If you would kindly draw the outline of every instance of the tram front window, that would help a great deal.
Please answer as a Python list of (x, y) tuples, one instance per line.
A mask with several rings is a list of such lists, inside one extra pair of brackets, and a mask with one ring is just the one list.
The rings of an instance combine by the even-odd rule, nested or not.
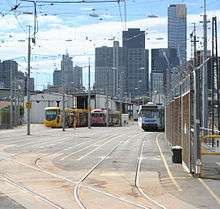
[(53, 110), (47, 110), (45, 114), (45, 117), (47, 121), (51, 121), (56, 119), (57, 115), (57, 111)]
[(148, 111), (147, 112), (143, 112), (142, 115), (142, 117), (149, 118), (154, 118), (158, 116), (158, 112)]

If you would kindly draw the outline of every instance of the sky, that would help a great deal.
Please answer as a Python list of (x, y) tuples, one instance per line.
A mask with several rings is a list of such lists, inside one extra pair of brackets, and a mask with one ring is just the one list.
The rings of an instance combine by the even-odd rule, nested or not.
[[(60, 69), (60, 63), (62, 54), (69, 53), (73, 58), (74, 65), (78, 65), (83, 67), (83, 83), (87, 87), (87, 70), (89, 56), (91, 58), (92, 70), (92, 83), (94, 80), (94, 53), (95, 47), (106, 46), (112, 46), (112, 39), (121, 41), (122, 31), (126, 28), (140, 28), (146, 31), (146, 49), (159, 48), (167, 47), (167, 8), (169, 4), (183, 3), (187, 5), (187, 29), (188, 45), (187, 50), (189, 59), (191, 54), (191, 50), (189, 36), (193, 29), (193, 22), (196, 23), (199, 42), (198, 49), (202, 49), (202, 24), (201, 24), (203, 9), (203, 0), (194, 0), (193, 2), (189, 0), (173, 1), (175, 0), (126, 0), (126, 8), (124, 3), (118, 3), (114, 2), (108, 3), (53, 4), (37, 3), (38, 29), (36, 36), (36, 45), (32, 45), (31, 76), (35, 77), (35, 87), (40, 90), (53, 82), (52, 76), (54, 69)], [(17, 61), (19, 65), (19, 70), (26, 72), (27, 66), (27, 47), (28, 25), (32, 26), (32, 35), (33, 33), (34, 20), (33, 11), (33, 3), (23, 2), (20, 0), (0, 0), (0, 60), (13, 59)], [(207, 8), (208, 20), (213, 16), (217, 16), (218, 20), (218, 37), (220, 37), (220, 24), (219, 20), (220, 16), (220, 0), (207, 0)], [(208, 48), (212, 47), (210, 37), (211, 31), (209, 22), (208, 31)], [(159, 18), (149, 18), (148, 15), (155, 15)], [(16, 10), (11, 9), (20, 4)], [(164, 38), (158, 41), (157, 38)], [(125, 19), (125, 10), (127, 14)]]

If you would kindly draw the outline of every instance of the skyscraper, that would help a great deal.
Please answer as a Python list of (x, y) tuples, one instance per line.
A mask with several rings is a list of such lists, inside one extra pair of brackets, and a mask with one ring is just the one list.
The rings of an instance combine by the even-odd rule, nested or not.
[(95, 89), (100, 91), (104, 93), (107, 93), (113, 96), (117, 96), (119, 97), (122, 92), (126, 92), (126, 83), (127, 73), (126, 69), (127, 63), (127, 52), (124, 48), (119, 46), (119, 42), (115, 41), (114, 40), (113, 47), (107, 47), (105, 46), (96, 48), (95, 51)]
[(157, 94), (164, 94), (165, 80), (165, 76), (169, 69), (170, 72), (170, 69), (178, 65), (179, 65), (179, 58), (178, 58), (176, 49), (163, 48), (159, 48), (157, 49), (152, 49), (151, 52), (151, 92), (157, 92)]
[[(2, 62), (0, 62), (0, 86), (4, 88), (10, 88), (11, 80), (9, 79), (12, 78), (12, 81), (15, 81), (15, 79), (18, 73), (18, 65), (16, 61), (10, 60), (6, 60)], [(12, 73), (10, 78), (10, 71)]]
[(123, 31), (123, 47), (120, 47), (118, 41), (114, 41), (113, 47), (100, 47), (96, 48), (95, 55), (95, 88), (98, 90), (103, 90), (103, 92), (109, 92), (109, 94), (118, 97), (118, 98), (128, 96), (132, 97), (146, 95), (148, 92), (148, 86), (149, 84), (148, 80), (149, 62), (148, 60), (149, 56), (148, 50), (145, 50), (145, 32), (139, 29), (135, 28), (133, 29), (128, 29), (128, 31)]
[(123, 31), (122, 37), (123, 41), (123, 47), (130, 48), (130, 49), (133, 48), (137, 48), (135, 49), (140, 48), (145, 49), (145, 31), (142, 31), (138, 28), (129, 28), (128, 31)]
[(82, 89), (83, 85), (82, 76), (82, 67), (78, 66), (75, 66), (73, 69), (73, 81), (74, 87), (78, 89)]
[(173, 4), (168, 7), (168, 48), (175, 48), (180, 59), (180, 64), (184, 64), (186, 62), (187, 56), (187, 25), (186, 16), (187, 12), (186, 5), (184, 4)]
[(127, 91), (128, 95), (133, 96), (131, 97), (146, 95), (149, 90), (148, 86), (149, 84), (148, 79), (149, 67), (149, 63), (148, 58), (149, 60), (149, 54), (148, 50), (145, 50), (145, 32), (140, 30), (139, 28), (129, 28), (128, 31), (123, 31), (123, 38), (122, 36), (123, 42), (123, 46), (127, 51)]
[(71, 91), (73, 84), (73, 64), (72, 57), (71, 57), (67, 54), (62, 56), (61, 66), (61, 70), (63, 74), (62, 76), (63, 78), (64, 86), (66, 90), (70, 89)]
[(55, 69), (53, 73), (53, 85), (56, 86), (61, 86), (62, 84), (62, 71), (57, 69)]

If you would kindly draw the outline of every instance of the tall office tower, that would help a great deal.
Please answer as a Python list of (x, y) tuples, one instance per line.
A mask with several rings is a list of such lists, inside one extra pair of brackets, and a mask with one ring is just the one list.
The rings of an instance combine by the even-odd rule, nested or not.
[[(7, 61), (0, 62), (0, 86), (3, 88), (10, 88), (11, 80), (12, 77), (12, 81), (15, 81), (15, 79), (18, 73), (18, 65), (16, 61), (10, 60), (5, 60)], [(12, 73), (10, 78), (10, 72)]]
[(82, 67), (78, 66), (75, 66), (73, 69), (73, 83), (75, 88), (79, 90), (82, 89), (83, 85), (82, 76)]
[(73, 64), (72, 57), (71, 57), (67, 54), (62, 56), (61, 66), (61, 70), (63, 74), (62, 77), (64, 84), (65, 89), (67, 90), (71, 90), (73, 86)]
[(123, 31), (123, 46), (127, 52), (127, 91), (128, 95), (132, 97), (141, 96), (148, 94), (149, 90), (149, 74), (149, 54), (148, 50), (145, 50), (145, 32), (137, 28), (131, 28), (127, 30), (129, 31)]
[(145, 31), (142, 31), (138, 28), (129, 28), (128, 31), (123, 31), (122, 37), (123, 41), (123, 47), (130, 48), (130, 49), (133, 48), (140, 48), (145, 49)]
[(186, 63), (187, 59), (187, 22), (186, 18), (187, 12), (186, 5), (184, 4), (173, 4), (168, 6), (168, 48), (175, 48), (180, 59), (180, 64), (182, 64)]
[(163, 48), (159, 48), (157, 49), (152, 49), (151, 52), (151, 91), (152, 93), (156, 93), (162, 95), (165, 93), (165, 91), (164, 93), (166, 83), (166, 79), (165, 79), (168, 72), (170, 72), (172, 68), (179, 65), (179, 58), (178, 58), (176, 49)]
[(55, 69), (53, 73), (53, 85), (56, 86), (61, 86), (62, 84), (62, 71), (57, 69)]
[(119, 97), (124, 96), (124, 95), (126, 91), (126, 79), (127, 75), (126, 71), (127, 61), (127, 54), (125, 49), (119, 46), (119, 42), (115, 41), (114, 40), (113, 47), (107, 47), (105, 46), (96, 48), (95, 51), (95, 86), (94, 86), (96, 90), (104, 93), (108, 93), (109, 95)]

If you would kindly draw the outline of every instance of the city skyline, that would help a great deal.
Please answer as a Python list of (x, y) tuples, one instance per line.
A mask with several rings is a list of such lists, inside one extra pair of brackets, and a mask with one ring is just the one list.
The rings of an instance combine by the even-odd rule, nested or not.
[[(107, 46), (111, 46), (113, 37), (121, 42), (122, 38), (120, 34), (123, 29), (123, 26), (118, 16), (110, 20), (99, 21), (95, 20), (73, 26), (69, 22), (65, 23), (63, 21), (62, 16), (49, 14), (47, 16), (39, 15), (39, 31), (37, 35), (37, 44), (33, 47), (32, 54), (32, 71), (33, 75), (37, 81), (37, 89), (42, 89), (45, 84), (52, 83), (52, 74), (54, 69), (60, 67), (61, 54), (63, 54), (67, 51), (74, 57), (73, 60), (75, 64), (82, 66), (86, 66), (89, 55), (91, 58), (92, 83), (94, 80), (94, 47)], [(169, 1), (169, 3), (163, 5), (160, 11), (155, 8), (158, 3), (152, 4), (152, 9), (147, 9), (147, 3), (145, 15), (138, 16), (132, 15), (134, 13), (132, 4), (128, 4), (128, 11), (130, 11), (130, 16), (128, 12), (127, 28), (135, 27), (147, 31), (146, 42), (146, 49), (157, 48), (167, 48), (167, 10), (168, 4), (181, 3), (180, 1)], [(25, 40), (27, 37), (27, 33), (22, 30), (18, 25), (17, 21), (13, 15), (8, 15), (0, 18), (0, 26), (4, 29), (1, 33), (1, 40), (5, 42), (1, 44), (1, 60), (17, 58), (15, 59), (19, 64), (19, 69), (24, 72), (27, 65), (25, 61), (27, 52), (27, 42), (18, 42), (18, 40)], [(192, 8), (202, 6), (202, 2), (198, 1), (194, 1), (194, 5), (189, 3), (189, 1), (185, 1), (188, 8), (188, 34), (193, 30), (191, 22), (196, 22), (198, 27), (198, 35), (202, 30), (202, 25), (198, 23), (203, 19), (199, 15), (202, 14), (202, 9), (196, 10)], [(19, 20), (25, 30), (28, 23), (33, 24), (31, 15), (19, 15)], [(220, 10), (216, 10), (217, 7), (208, 4), (208, 18), (214, 15), (219, 16)], [(85, 68), (83, 79), (86, 87), (87, 85), (87, 71)], [(155, 14), (159, 16), (158, 18), (150, 18), (146, 16), (146, 14)], [(188, 42), (188, 58), (190, 55), (189, 41)], [(84, 8), (89, 8), (86, 6), (82, 6), (82, 12)], [(156, 40), (156, 38), (161, 38), (162, 36), (163, 40)], [(88, 16), (83, 18), (90, 20)], [(198, 43), (198, 49), (202, 47)], [(96, 11), (100, 13), (101, 8)], [(88, 10), (87, 15), (92, 11)], [(0, 8), (4, 7), (4, 2), (3, 4)]]

